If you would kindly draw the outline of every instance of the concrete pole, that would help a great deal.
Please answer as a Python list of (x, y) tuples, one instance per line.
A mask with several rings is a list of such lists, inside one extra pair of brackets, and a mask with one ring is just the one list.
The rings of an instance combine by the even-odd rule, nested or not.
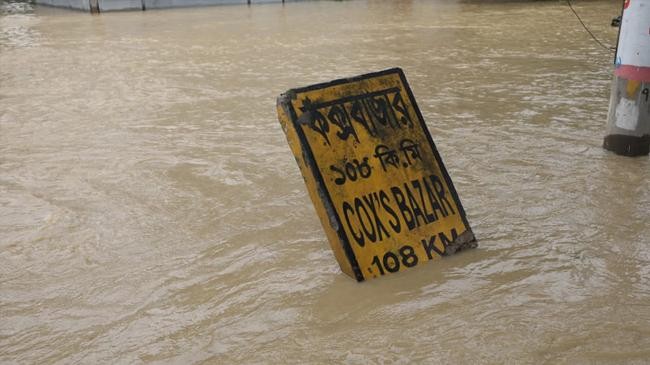
[(648, 155), (650, 151), (650, 6), (650, 0), (625, 0), (624, 8), (618, 42), (613, 84), (612, 85), (608, 117), (607, 134), (604, 140), (604, 148), (621, 155), (630, 156)]

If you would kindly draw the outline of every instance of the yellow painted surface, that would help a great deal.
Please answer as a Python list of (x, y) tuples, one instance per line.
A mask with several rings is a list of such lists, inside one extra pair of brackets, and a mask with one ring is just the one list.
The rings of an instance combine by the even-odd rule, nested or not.
[(284, 130), (291, 149), (296, 159), (302, 174), (311, 199), (317, 212), (336, 258), (343, 272), (352, 277), (355, 278), (350, 262), (346, 257), (341, 243), (337, 235), (337, 233), (327, 221), (327, 214), (324, 206), (325, 202), (320, 198), (318, 185), (306, 164), (304, 159), (297, 134), (295, 129), (291, 127), (290, 117), (280, 104), (277, 108), (279, 119)]
[(308, 189), (336, 257), (343, 271), (357, 280), (361, 280), (397, 272), (454, 251), (450, 247), (454, 238), (465, 233), (459, 240), (463, 245), (475, 241), (455, 191), (447, 179), (442, 163), (429, 138), (429, 134), (406, 84), (400, 69), (393, 69), (378, 73), (290, 91), (278, 100), (279, 117), (305, 180)]
[(636, 80), (629, 80), (628, 79), (626, 88), (627, 94), (628, 99), (632, 99), (636, 98), (637, 94), (638, 91), (641, 85), (641, 82)]

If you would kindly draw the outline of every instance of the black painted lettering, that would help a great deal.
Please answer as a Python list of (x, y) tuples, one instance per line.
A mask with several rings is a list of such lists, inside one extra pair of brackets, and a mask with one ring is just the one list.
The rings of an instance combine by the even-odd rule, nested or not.
[(384, 238), (382, 232), (388, 237), (390, 236), (379, 216), (377, 213), (377, 208), (375, 204), (376, 199), (378, 204), (377, 192), (372, 194), (368, 194), (367, 196), (362, 196), (363, 200), (372, 213), (375, 224), (377, 231), (377, 240), (381, 242)]
[[(363, 204), (362, 200), (356, 197), (354, 201), (356, 213), (363, 230), (365, 233), (367, 238), (372, 242), (376, 242), (377, 237), (376, 236), (376, 232), (373, 224), (372, 223), (372, 219), (366, 208)], [(363, 219), (365, 215), (366, 220)]]
[(345, 165), (345, 172), (347, 176), (350, 181), (356, 181), (357, 179), (357, 172), (356, 168), (352, 163), (348, 162)]
[(425, 178), (424, 180), (423, 180), (428, 199), (431, 205), (433, 211), (434, 221), (438, 220), (438, 216), (436, 212), (437, 211), (439, 211), (444, 217), (444, 213), (439, 203), (432, 187), (427, 181)]
[[(416, 224), (418, 226), (427, 224), (427, 221), (420, 207), (408, 186), (405, 182), (404, 186), (409, 203), (412, 212), (415, 218)], [(420, 218), (423, 221), (420, 225)]]
[[(421, 184), (419, 180), (413, 180), (412, 183), (413, 186), (418, 192), (424, 215), (426, 219), (427, 223), (429, 223), (433, 222), (437, 220), (437, 217), (435, 216), (435, 212), (430, 212), (427, 208), (427, 204), (423, 193)], [(426, 180), (423, 180), (425, 184), (426, 184)]]
[(405, 245), (399, 249), (399, 252), (402, 259), (402, 264), (409, 268), (412, 267), (416, 266), (418, 262), (418, 258), (414, 251), (413, 247), (409, 246), (410, 245)]
[(367, 178), (371, 175), (372, 171), (368, 161), (369, 160), (366, 156), (360, 164), (356, 159), (355, 161), (357, 164), (357, 168), (361, 177), (366, 178)]
[(442, 183), (439, 178), (435, 175), (431, 175), (430, 178), (433, 184), (437, 197), (441, 204), (445, 213), (444, 215), (445, 217), (449, 215), (449, 211), (451, 211), (451, 214), (455, 214), (453, 207), (447, 199), (445, 193), (444, 187)]
[(381, 263), (378, 257), (376, 256), (374, 256), (373, 259), (372, 264), (376, 265), (381, 275), (384, 275), (385, 273)]
[(340, 175), (340, 176), (334, 179), (334, 182), (338, 185), (343, 185), (346, 181), (346, 177), (345, 173), (335, 166), (331, 164), (330, 169), (332, 171)]
[(458, 235), (456, 229), (452, 228), (451, 233), (451, 240), (442, 232), (438, 233), (438, 236), (441, 242), (445, 248), (445, 252), (446, 254), (447, 250), (448, 245), (452, 243), (457, 239)]
[(428, 241), (426, 239), (422, 239), (421, 242), (423, 248), (426, 253), (429, 260), (433, 259), (433, 255), (432, 252), (434, 252), (440, 256), (441, 256), (445, 253), (439, 249), (438, 248), (435, 244), (436, 236), (431, 236)]
[(401, 233), (401, 224), (397, 214), (389, 205), (390, 200), (387, 194), (383, 190), (379, 190), (379, 195), (380, 201), (383, 208), (392, 218), (388, 222), (391, 227), (395, 233)]
[(391, 187), (391, 190), (404, 220), (409, 230), (412, 230), (416, 225), (415, 219), (412, 213), (406, 204), (404, 195), (398, 187)]
[(357, 243), (363, 248), (365, 244), (365, 240), (363, 234), (359, 233), (359, 235), (357, 235), (353, 228), (352, 224), (351, 224), (349, 215), (351, 212), (354, 216), (354, 211), (350, 204), (347, 202), (343, 202), (342, 206), (348, 229)]
[(399, 271), (400, 267), (400, 263), (397, 256), (394, 253), (390, 252), (386, 252), (383, 258), (383, 263), (386, 270), (392, 273)]

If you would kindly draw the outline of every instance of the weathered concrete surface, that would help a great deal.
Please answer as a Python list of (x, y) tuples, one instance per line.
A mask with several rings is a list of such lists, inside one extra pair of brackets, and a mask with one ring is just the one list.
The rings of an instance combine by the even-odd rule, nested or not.
[(90, 11), (89, 0), (36, 0), (36, 3), (39, 4), (64, 8), (74, 9), (86, 11)]
[[(165, 8), (184, 7), (221, 5), (244, 4), (248, 4), (249, 0), (98, 0), (99, 4), (99, 8), (100, 12), (131, 10), (141, 10)], [(92, 10), (89, 3), (93, 0), (34, 0), (37, 4), (88, 11)], [(271, 3), (279, 3), (283, 0), (250, 0), (250, 4)], [(299, 1), (297, 0), (286, 0), (287, 2), (292, 1)]]
[(143, 4), (142, 0), (99, 0), (99, 7), (101, 12), (111, 11), (126, 10), (143, 10)]

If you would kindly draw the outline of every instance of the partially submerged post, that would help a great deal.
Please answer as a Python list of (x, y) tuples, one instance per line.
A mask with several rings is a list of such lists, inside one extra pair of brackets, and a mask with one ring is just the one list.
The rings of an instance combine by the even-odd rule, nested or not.
[(279, 118), (333, 251), (342, 271), (360, 281), (400, 271), (477, 244), (456, 191), (435, 146), (401, 69), (390, 69), (381, 72), (290, 90), (277, 99)]
[(650, 27), (650, 0), (625, 0), (624, 9), (619, 36), (614, 77), (611, 93), (608, 120), (608, 130), (604, 142), (604, 148), (621, 155), (630, 156), (648, 155), (650, 151)]
[(89, 5), (91, 14), (98, 14), (100, 13), (99, 0), (89, 0)]

